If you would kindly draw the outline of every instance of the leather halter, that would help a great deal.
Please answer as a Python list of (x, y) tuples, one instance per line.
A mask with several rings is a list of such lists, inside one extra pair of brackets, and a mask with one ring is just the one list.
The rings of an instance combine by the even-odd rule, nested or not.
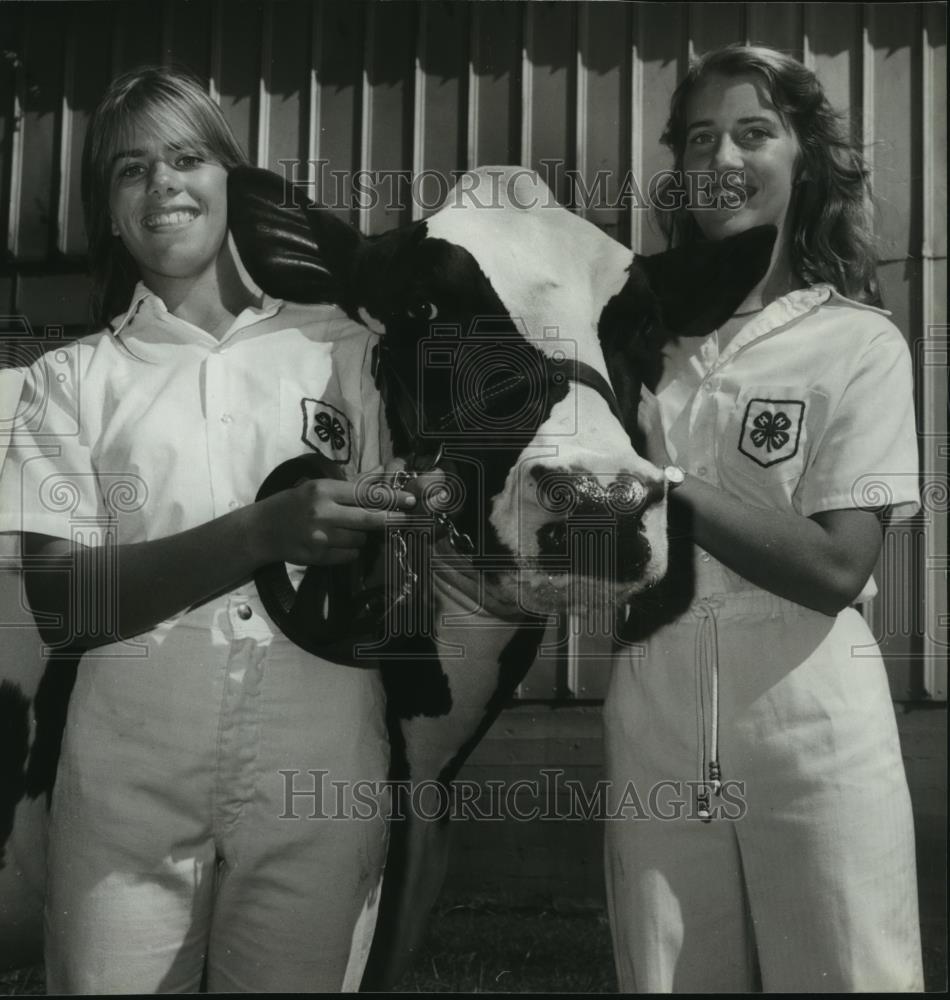
[[(433, 429), (423, 433), (424, 424), (412, 390), (398, 374), (395, 365), (388, 365), (382, 372), (381, 387), (385, 398), (393, 403), (404, 436), (411, 441), (411, 455), (417, 457), (440, 449), (439, 433), (464, 435), (466, 431), (465, 417), (470, 414), (484, 414), (489, 405), (536, 387), (538, 380), (535, 372), (516, 371), (488, 389), (458, 400), (455, 405), (429, 424)], [(586, 386), (593, 389), (604, 399), (615, 418), (623, 425), (623, 419), (615, 393), (606, 378), (592, 366), (580, 360), (550, 357), (538, 352), (546, 385), (558, 386), (568, 382)], [(381, 359), (388, 353), (384, 337), (381, 346)], [(390, 395), (391, 384), (397, 390), (394, 400)]]
[[(253, 577), (266, 611), (289, 639), (313, 654), (343, 665), (373, 667), (376, 662), (356, 656), (356, 645), (378, 639), (390, 610), (412, 589), (404, 580), (403, 591), (392, 600), (381, 587), (369, 584), (375, 552), (370, 545), (354, 565), (331, 568), (311, 566), (306, 571), (299, 588), (294, 590), (285, 564), (263, 566)], [(421, 433), (420, 414), (411, 392), (392, 367), (388, 365), (381, 384), (388, 401), (392, 387), (397, 389), (396, 399), (392, 399), (405, 436), (411, 440), (411, 453), (407, 458), (407, 476), (436, 467), (444, 447), (437, 433), (463, 434), (466, 415), (474, 411), (484, 413), (486, 405), (535, 387), (538, 380), (525, 372), (516, 372), (482, 392), (463, 399), (436, 420), (436, 434)], [(584, 362), (541, 355), (546, 383), (557, 386), (569, 382), (591, 387), (604, 399), (614, 416), (622, 423), (619, 406), (610, 384), (597, 370)], [(257, 501), (309, 478), (342, 478), (339, 467), (314, 452), (282, 463), (266, 478), (257, 495)], [(471, 540), (460, 534), (447, 516), (436, 513), (437, 530), (448, 531), (450, 543), (464, 553), (455, 540)]]

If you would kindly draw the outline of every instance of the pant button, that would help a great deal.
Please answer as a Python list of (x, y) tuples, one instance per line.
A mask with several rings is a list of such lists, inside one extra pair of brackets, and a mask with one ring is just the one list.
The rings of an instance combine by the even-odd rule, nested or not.
[(252, 610), (247, 604), (243, 604), (238, 607), (237, 612), (240, 619), (246, 621), (252, 617)]

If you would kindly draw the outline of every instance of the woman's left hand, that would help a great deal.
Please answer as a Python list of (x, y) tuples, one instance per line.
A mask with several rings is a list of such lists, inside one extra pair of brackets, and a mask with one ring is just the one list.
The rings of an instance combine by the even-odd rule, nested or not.
[(644, 437), (646, 453), (643, 457), (659, 468), (663, 468), (671, 464), (671, 459), (667, 448), (658, 399), (647, 387), (642, 386), (638, 411), (638, 426)]

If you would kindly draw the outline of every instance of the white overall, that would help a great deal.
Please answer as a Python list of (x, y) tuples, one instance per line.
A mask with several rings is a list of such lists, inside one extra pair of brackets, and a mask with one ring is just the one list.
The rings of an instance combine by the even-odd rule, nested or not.
[[(696, 550), (696, 600), (679, 619), (650, 636), (642, 656), (618, 652), (604, 709), (607, 769), (616, 805), (629, 781), (643, 802), (660, 786), (652, 813), (607, 822), (605, 858), (609, 908), (620, 989), (630, 992), (921, 990), (922, 984), (912, 814), (886, 675), (875, 641), (855, 608), (830, 618), (756, 588), (702, 551)], [(825, 285), (786, 295), (744, 328), (720, 357), (714, 337), (672, 346), (658, 394), (672, 458), (689, 472), (755, 505), (808, 515), (822, 510), (889, 503), (898, 517), (914, 511), (917, 501), (917, 463), (909, 356), (899, 332), (877, 312), (839, 298)], [(709, 792), (710, 822), (699, 818), (699, 791)], [(710, 775), (723, 783), (717, 796)]]

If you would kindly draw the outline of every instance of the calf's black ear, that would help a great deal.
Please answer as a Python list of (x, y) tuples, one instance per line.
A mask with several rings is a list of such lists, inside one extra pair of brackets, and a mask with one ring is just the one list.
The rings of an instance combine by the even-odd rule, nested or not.
[(658, 303), (665, 332), (679, 336), (700, 336), (710, 333), (728, 319), (767, 272), (777, 233), (776, 227), (769, 225), (756, 227), (718, 241), (699, 241), (650, 256), (636, 256), (634, 264), (641, 268)]
[[(296, 189), (276, 173), (254, 167), (235, 167), (228, 174), (228, 222), (241, 259), (252, 279), (269, 295), (295, 302), (344, 304), (343, 276), (337, 266), (331, 266), (330, 259), (336, 261), (355, 251), (360, 239), (359, 232), (326, 210), (313, 205)], [(321, 222), (319, 239), (312, 224), (317, 217)]]

